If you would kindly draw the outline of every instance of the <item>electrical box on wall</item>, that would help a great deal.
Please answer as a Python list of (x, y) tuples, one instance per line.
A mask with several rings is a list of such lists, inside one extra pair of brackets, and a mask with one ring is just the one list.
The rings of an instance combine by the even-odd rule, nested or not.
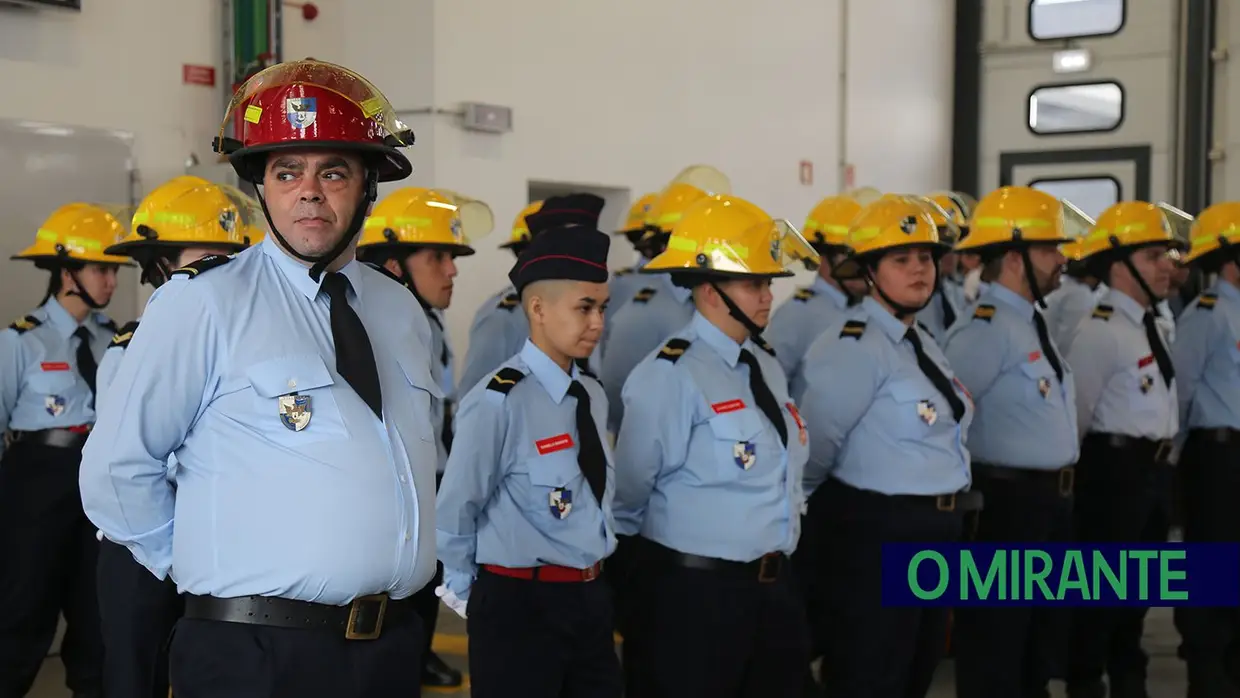
[(475, 103), (465, 103), (463, 106), (462, 125), (467, 130), (495, 133), (503, 133), (510, 132), (513, 127), (513, 116), (512, 109), (508, 107)]
[(81, 0), (0, 0), (0, 8), (25, 8), (30, 9), (47, 8), (64, 9), (76, 11), (81, 11)]

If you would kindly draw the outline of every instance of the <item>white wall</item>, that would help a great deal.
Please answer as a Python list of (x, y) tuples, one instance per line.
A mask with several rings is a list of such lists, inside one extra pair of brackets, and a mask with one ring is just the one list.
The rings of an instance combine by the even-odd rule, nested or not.
[[(410, 153), (418, 171), (405, 185), (441, 185), (481, 198), (493, 207), (498, 229), (462, 267), (463, 277), (449, 319), (458, 354), (463, 356), (469, 319), (482, 299), (503, 284), (512, 257), (495, 249), (527, 196), (529, 180), (627, 188), (634, 197), (657, 188), (688, 163), (710, 163), (726, 171), (738, 194), (799, 225), (818, 198), (841, 189), (840, 158), (856, 163), (856, 183), (903, 191), (924, 191), (948, 185), (952, 70), (952, 0), (848, 0), (848, 27), (841, 26), (841, 0), (633, 0), (623, 3), (589, 3), (576, 0), (315, 0), (321, 15), (311, 23), (286, 7), (284, 58), (312, 57), (344, 63), (373, 79), (399, 110), (454, 109), (464, 100), (512, 106), (515, 130), (503, 136), (463, 132), (448, 115), (409, 117), (419, 140)], [(81, 14), (0, 15), (0, 116), (129, 129), (135, 133), (138, 165), (147, 183), (177, 174), (189, 152), (210, 158), (209, 141), (218, 125), (220, 96), (209, 89), (180, 85), (181, 63), (217, 63), (220, 57), (217, 4), (211, 0), (90, 0)], [(848, 37), (847, 119), (842, 119), (840, 41)], [(799, 184), (797, 167), (802, 159), (814, 162), (814, 185)], [(617, 238), (615, 262), (629, 256)], [(842, 127), (847, 133), (846, 155), (840, 148)], [(623, 212), (607, 210), (611, 225)], [(791, 292), (792, 283), (777, 289), (781, 297)]]

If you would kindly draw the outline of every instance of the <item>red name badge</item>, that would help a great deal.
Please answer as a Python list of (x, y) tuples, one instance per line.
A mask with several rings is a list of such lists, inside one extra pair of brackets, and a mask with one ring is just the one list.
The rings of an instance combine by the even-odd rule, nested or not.
[(70, 371), (70, 364), (63, 362), (41, 362), (41, 369), (46, 372), (53, 371)]
[(1030, 363), (1035, 362), (1042, 357), (1041, 351), (1037, 350), (1029, 353), (1028, 360)]
[(1138, 360), (1138, 368), (1144, 368), (1154, 363), (1155, 359), (1152, 354), (1142, 358)]
[(570, 434), (565, 433), (563, 434), (539, 440), (535, 442), (536, 449), (540, 455), (544, 455), (555, 452), (568, 449), (573, 447), (574, 443)]
[(726, 401), (712, 404), (711, 406), (713, 411), (717, 414), (722, 414), (741, 410), (745, 408), (745, 403), (739, 399)]

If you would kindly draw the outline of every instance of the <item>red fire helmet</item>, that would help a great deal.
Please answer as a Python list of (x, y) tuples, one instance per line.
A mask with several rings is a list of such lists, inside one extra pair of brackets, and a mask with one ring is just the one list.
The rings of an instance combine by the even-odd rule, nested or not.
[[(384, 95), (365, 78), (341, 66), (312, 59), (276, 64), (254, 75), (239, 87), (233, 97), (213, 146), (215, 151), (227, 155), (240, 178), (261, 185), (268, 154), (279, 150), (313, 148), (357, 151), (365, 157), (369, 166), (376, 168), (380, 181), (397, 181), (409, 176), (413, 169), (408, 158), (397, 149), (414, 144), (414, 133), (395, 118), (395, 111)], [(236, 118), (235, 137), (225, 137), (227, 126)]]

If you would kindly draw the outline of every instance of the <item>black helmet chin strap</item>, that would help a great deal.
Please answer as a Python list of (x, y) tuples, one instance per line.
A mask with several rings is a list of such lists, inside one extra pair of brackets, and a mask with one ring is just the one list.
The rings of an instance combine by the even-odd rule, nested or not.
[(742, 324), (750, 335), (754, 342), (760, 346), (767, 344), (762, 337), (763, 329), (757, 326), (750, 317), (746, 315), (720, 287), (716, 281), (712, 280), (709, 283), (719, 295), (728, 309), (730, 316)]
[[(884, 291), (873, 273), (877, 263), (877, 260), (874, 267), (868, 264), (864, 266), (865, 275), (869, 283), (887, 305), (894, 311), (896, 318), (902, 321), (915, 315), (928, 306), (934, 297), (934, 292), (930, 294), (924, 302), (917, 306), (910, 306), (896, 302)], [(934, 265), (935, 281), (933, 285), (935, 289), (939, 289), (939, 273), (937, 260)]]
[(1035, 306), (1044, 309), (1048, 306), (1037, 278), (1035, 269), (1029, 253), (1030, 245), (1025, 245), (1020, 248), (1020, 253), (1026, 278)]
[[(1143, 276), (1136, 268), (1131, 258), (1139, 247), (1124, 252), (1121, 260), (1149, 300), (1149, 306), (1153, 307), (1163, 300), (1163, 297), (1155, 294)], [(1120, 244), (1118, 239), (1112, 235), (1110, 241), (1113, 246), (1117, 246)]]
[(67, 268), (68, 273), (76, 288), (72, 289), (66, 291), (66, 295), (79, 297), (90, 308), (94, 310), (100, 310), (107, 305), (98, 303), (85, 289), (78, 277), (77, 272)]
[(272, 233), (279, 241), (284, 249), (299, 260), (312, 263), (309, 274), (312, 279), (319, 281), (323, 271), (345, 251), (363, 228), (370, 204), (377, 200), (378, 171), (374, 168), (367, 168), (364, 194), (356, 209), (349, 225), (333, 248), (323, 255), (317, 256), (305, 255), (297, 251), (283, 236), (273, 222), (264, 197), (256, 186), (256, 195)]

